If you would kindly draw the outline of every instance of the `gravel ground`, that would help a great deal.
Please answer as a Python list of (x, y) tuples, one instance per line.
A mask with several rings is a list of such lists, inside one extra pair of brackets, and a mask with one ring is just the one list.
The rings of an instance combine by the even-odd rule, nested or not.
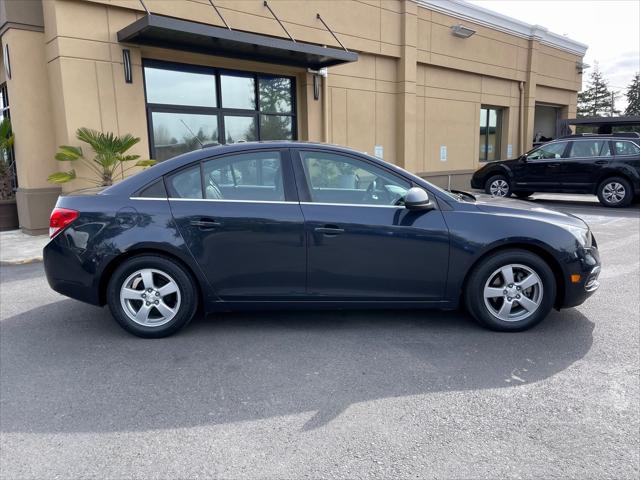
[(126, 334), (111, 319), (108, 311), (63, 298), (48, 288), (40, 263), (0, 268), (0, 475), (4, 478), (372, 478), (634, 478), (639, 477), (640, 253), (640, 207), (611, 211), (589, 201), (560, 201), (538, 196), (535, 202), (574, 213), (591, 223), (604, 261), (601, 290), (582, 306), (553, 314), (533, 330), (512, 335), (481, 330), (466, 315), (454, 312), (334, 312), (236, 313), (195, 320), (184, 332), (164, 340), (142, 340)]

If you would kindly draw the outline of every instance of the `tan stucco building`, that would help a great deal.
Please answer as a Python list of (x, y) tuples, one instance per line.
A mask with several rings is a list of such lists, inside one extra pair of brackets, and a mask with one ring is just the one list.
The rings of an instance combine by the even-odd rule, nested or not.
[[(379, 156), (439, 183), (468, 188), (468, 177), (481, 161), (514, 156), (530, 148), (536, 131), (554, 137), (557, 119), (575, 116), (585, 45), (459, 0), (271, 0), (267, 6), (260, 0), (72, 0), (0, 0), (2, 54), (5, 67), (0, 74), (14, 130), (18, 183), (17, 198), (22, 229), (35, 232), (48, 226), (48, 215), (60, 190), (46, 181), (49, 173), (70, 167), (53, 159), (58, 145), (79, 145), (73, 134), (79, 126), (141, 137), (133, 153), (160, 159), (198, 145), (188, 138), (196, 134), (204, 142), (249, 140), (276, 137), (327, 142), (350, 146)], [(62, 187), (65, 192), (85, 186), (78, 180)], [(326, 77), (311, 72), (329, 64)]]

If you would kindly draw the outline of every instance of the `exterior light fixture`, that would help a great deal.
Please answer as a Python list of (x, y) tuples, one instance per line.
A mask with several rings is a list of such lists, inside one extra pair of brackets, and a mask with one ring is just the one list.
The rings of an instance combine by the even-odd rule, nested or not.
[(132, 81), (132, 71), (130, 51), (129, 49), (123, 49), (123, 63), (125, 82), (130, 84)]
[(576, 69), (578, 73), (582, 74), (585, 69), (590, 68), (590, 65), (580, 61), (576, 61)]
[(328, 71), (326, 67), (323, 67), (318, 70), (308, 69), (308, 73), (311, 73), (313, 76), (313, 82), (314, 100), (319, 100), (320, 96), (320, 83), (319, 81), (320, 77), (324, 78), (328, 78)]
[(451, 27), (452, 34), (457, 37), (462, 38), (468, 38), (475, 34), (476, 32), (475, 30), (468, 27), (461, 25), (463, 24), (459, 24)]
[(9, 50), (9, 46), (8, 44), (4, 44), (4, 48), (3, 57), (4, 64), (5, 74), (8, 79), (12, 78), (11, 66)]

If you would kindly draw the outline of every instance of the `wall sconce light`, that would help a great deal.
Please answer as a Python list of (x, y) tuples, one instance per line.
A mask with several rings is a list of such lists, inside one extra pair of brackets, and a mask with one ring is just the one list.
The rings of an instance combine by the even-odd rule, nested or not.
[(308, 72), (313, 75), (313, 84), (314, 100), (319, 100), (320, 96), (320, 77), (327, 78), (328, 74), (328, 71), (326, 67), (324, 67), (318, 70), (308, 69)]
[(477, 32), (473, 29), (462, 25), (463, 24), (459, 24), (457, 25), (451, 26), (451, 30), (453, 35), (460, 38), (468, 38), (475, 34)]
[(576, 64), (576, 69), (578, 73), (582, 74), (585, 69), (590, 68), (590, 65), (580, 61), (577, 61)]
[(9, 46), (8, 44), (4, 44), (3, 55), (3, 60), (4, 64), (5, 72), (7, 79), (11, 79), (12, 78), (11, 73), (11, 67), (9, 50)]
[(132, 81), (132, 71), (130, 51), (129, 49), (123, 49), (123, 62), (125, 82), (130, 84)]

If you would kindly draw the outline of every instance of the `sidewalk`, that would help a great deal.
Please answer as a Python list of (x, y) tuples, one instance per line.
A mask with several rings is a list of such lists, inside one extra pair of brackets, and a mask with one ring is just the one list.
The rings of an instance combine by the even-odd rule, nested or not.
[(38, 261), (42, 261), (42, 250), (49, 239), (48, 235), (40, 235), (34, 236), (25, 234), (18, 230), (0, 232), (0, 265), (29, 263)]

